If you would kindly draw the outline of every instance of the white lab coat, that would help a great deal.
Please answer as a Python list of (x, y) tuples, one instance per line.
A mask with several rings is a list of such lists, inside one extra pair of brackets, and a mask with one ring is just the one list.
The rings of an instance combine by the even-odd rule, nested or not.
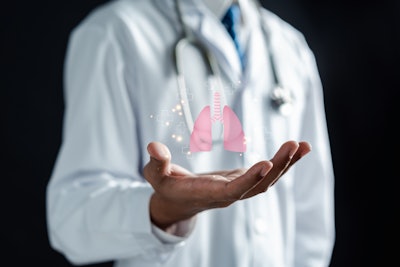
[[(247, 32), (244, 36), (248, 62), (244, 75), (240, 74), (239, 60), (229, 37), (216, 17), (197, 0), (184, 0), (184, 18), (197, 37), (217, 58), (222, 74), (226, 103), (236, 114), (241, 121), (247, 142), (247, 149), (244, 153), (225, 151), (218, 135), (213, 142), (212, 151), (188, 154), (190, 130), (181, 109), (172, 50), (181, 33), (173, 2), (169, 0), (119, 0), (110, 2), (92, 12), (72, 33), (67, 53), (65, 69), (65, 112), (62, 142), (53, 172), (47, 188), (47, 212), (48, 232), (51, 246), (74, 264), (83, 264), (114, 260), (117, 267), (155, 266), (176, 267), (262, 267), (321, 267), (329, 265), (334, 242), (334, 191), (333, 172), (324, 111), (322, 89), (314, 58), (301, 34), (276, 16), (265, 10), (263, 16), (270, 33), (270, 51), (274, 54), (276, 70), (282, 84), (292, 90), (295, 99), (294, 110), (289, 117), (284, 117), (270, 106), (269, 97), (272, 86), (271, 66), (255, 9), (248, 1), (241, 1)], [(161, 141), (171, 149), (173, 162), (195, 172), (247, 167), (260, 160), (270, 159), (282, 143), (290, 139), (309, 141), (314, 149), (265, 193), (236, 203), (226, 208), (211, 210), (200, 213), (193, 227), (185, 237), (161, 236), (151, 224), (148, 207), (152, 189), (142, 175), (142, 169), (149, 159), (146, 147), (150, 141)], [(204, 63), (196, 56), (197, 50), (188, 49), (185, 59), (188, 101), (193, 117), (197, 115), (203, 107), (210, 104), (210, 91), (204, 78)]]

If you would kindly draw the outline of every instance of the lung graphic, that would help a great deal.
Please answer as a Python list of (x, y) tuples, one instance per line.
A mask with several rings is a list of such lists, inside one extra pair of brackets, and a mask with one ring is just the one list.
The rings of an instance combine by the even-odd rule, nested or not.
[(210, 106), (204, 107), (198, 116), (194, 123), (193, 130), (190, 137), (190, 152), (209, 151), (212, 149), (212, 123), (219, 121), (223, 124), (224, 136), (224, 149), (235, 152), (245, 152), (246, 150), (245, 136), (239, 119), (232, 109), (225, 105), (221, 117), (221, 109), (220, 96), (217, 91), (214, 95), (214, 113), (211, 117), (211, 110)]

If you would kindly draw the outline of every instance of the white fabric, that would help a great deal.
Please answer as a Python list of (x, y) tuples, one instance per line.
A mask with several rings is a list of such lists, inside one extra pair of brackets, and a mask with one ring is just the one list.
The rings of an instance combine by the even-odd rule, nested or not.
[(203, 0), (206, 6), (215, 14), (217, 18), (221, 19), (228, 8), (232, 3), (234, 1), (230, 0)]
[[(247, 0), (240, 1), (248, 32), (246, 42), (248, 63), (245, 73), (241, 73), (238, 57), (229, 36), (214, 15), (196, 0), (184, 0), (185, 20), (198, 38), (216, 57), (221, 69), (227, 103), (240, 118), (248, 141), (246, 153), (225, 152), (221, 140), (214, 140), (212, 151), (187, 154), (190, 132), (185, 123), (184, 114), (180, 114), (176, 75), (172, 58), (174, 46), (181, 34), (173, 2), (169, 0), (115, 0), (97, 8), (72, 32), (66, 57), (65, 74), (65, 112), (62, 143), (47, 190), (47, 214), (48, 230), (51, 246), (74, 264), (83, 264), (114, 260), (117, 267), (144, 267), (148, 266), (183, 267), (215, 267), (219, 266), (240, 267), (321, 267), (329, 265), (334, 242), (334, 179), (323, 102), (323, 93), (314, 58), (303, 37), (299, 32), (270, 12), (263, 10), (264, 19), (271, 33), (271, 49), (276, 61), (276, 69), (283, 85), (292, 90), (295, 97), (295, 107), (291, 116), (285, 118), (270, 107), (268, 98), (272, 85), (271, 70), (264, 39), (259, 26), (255, 7)], [(310, 141), (314, 149), (264, 194), (238, 202), (226, 208), (207, 211), (199, 214), (194, 226), (188, 227), (186, 236), (169, 239), (167, 234), (163, 239), (151, 223), (148, 210), (149, 199), (153, 191), (142, 175), (142, 169), (149, 159), (146, 148), (149, 141), (161, 141), (171, 149), (172, 161), (194, 172), (201, 172), (250, 166), (257, 161), (271, 158), (281, 144), (289, 139)], [(204, 64), (195, 58), (187, 58), (187, 83), (191, 112), (196, 116), (204, 106), (210, 105), (210, 93), (202, 71)]]

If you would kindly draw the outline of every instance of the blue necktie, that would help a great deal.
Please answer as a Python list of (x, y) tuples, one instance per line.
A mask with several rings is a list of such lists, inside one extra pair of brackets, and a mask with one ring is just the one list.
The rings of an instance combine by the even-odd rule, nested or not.
[(238, 5), (234, 4), (232, 5), (231, 5), (222, 19), (222, 22), (225, 27), (232, 38), (239, 56), (242, 68), (244, 67), (244, 54), (240, 46), (237, 34), (237, 30), (236, 27), (238, 27), (238, 23), (240, 23), (240, 10)]

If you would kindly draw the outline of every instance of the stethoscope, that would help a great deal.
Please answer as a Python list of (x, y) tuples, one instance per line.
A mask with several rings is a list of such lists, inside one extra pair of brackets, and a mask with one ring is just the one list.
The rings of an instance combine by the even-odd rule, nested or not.
[[(182, 55), (185, 48), (189, 46), (197, 47), (204, 58), (205, 66), (208, 70), (210, 74), (209, 83), (217, 92), (221, 92), (223, 86), (220, 72), (216, 58), (207, 48), (198, 41), (183, 19), (183, 14), (181, 0), (175, 0), (175, 5), (178, 16), (178, 19), (183, 29), (183, 36), (178, 41), (175, 47), (175, 67), (177, 75), (177, 83), (183, 111), (188, 116), (185, 116), (186, 122), (189, 129), (193, 129), (194, 123), (190, 108), (188, 104), (189, 102), (186, 82), (183, 70), (183, 59)], [(293, 109), (294, 102), (294, 98), (290, 90), (282, 86), (277, 75), (276, 66), (274, 59), (268, 48), (269, 59), (271, 63), (272, 76), (274, 85), (269, 97), (270, 103), (274, 110), (275, 110), (282, 115), (286, 116), (290, 115)], [(265, 42), (269, 45), (269, 36), (268, 31), (263, 20), (261, 23)], [(258, 0), (254, 0), (258, 10), (258, 15), (261, 21), (262, 20), (261, 5)]]

